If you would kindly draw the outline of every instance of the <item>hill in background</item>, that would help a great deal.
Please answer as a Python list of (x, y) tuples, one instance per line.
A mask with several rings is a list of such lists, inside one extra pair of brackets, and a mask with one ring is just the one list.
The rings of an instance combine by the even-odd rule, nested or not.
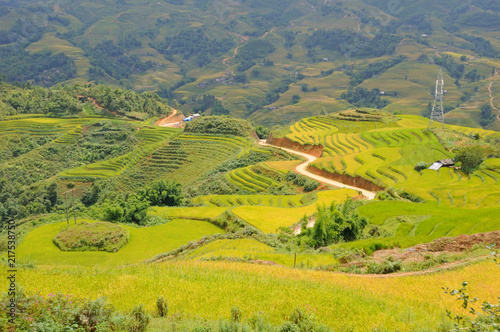
[(4, 1), (0, 15), (0, 70), (10, 82), (28, 80), (47, 87), (61, 82), (81, 83), (98, 82), (144, 91), (156, 91), (162, 96), (179, 102), (185, 112), (204, 112), (210, 114), (229, 114), (266, 125), (287, 124), (303, 117), (342, 110), (351, 107), (374, 107), (407, 114), (428, 115), (438, 68), (443, 67), (446, 84), (445, 105), (447, 123), (498, 130), (498, 75), (500, 47), (498, 5), (490, 1), (477, 1), (467, 4), (457, 1), (448, 1), (442, 4), (428, 1), (402, 1), (392, 6), (379, 0), (349, 1), (284, 0), (271, 2), (259, 0), (206, 2), (198, 0), (124, 1), (95, 0), (74, 2), (64, 1), (55, 6), (31, 1)]

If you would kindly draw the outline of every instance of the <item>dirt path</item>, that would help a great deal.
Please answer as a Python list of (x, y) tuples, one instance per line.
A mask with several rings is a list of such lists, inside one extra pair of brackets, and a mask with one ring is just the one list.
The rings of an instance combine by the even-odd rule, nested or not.
[(160, 119), (156, 121), (154, 125), (157, 126), (172, 127), (176, 126), (180, 122), (181, 122), (179, 119), (179, 115), (181, 115), (176, 109), (172, 108), (172, 113), (166, 117)]
[(223, 64), (229, 67), (231, 66), (227, 64), (226, 65), (227, 60), (232, 59), (230, 58), (235, 58), (238, 53), (238, 50), (240, 46), (236, 47), (235, 49), (232, 57), (228, 57), (223, 60)]
[[(228, 60), (236, 57), (238, 53), (238, 50), (241, 45), (236, 47), (233, 53), (233, 55), (232, 57), (228, 57), (224, 59), (223, 60), (223, 64), (227, 66), (228, 67), (230, 67), (231, 66), (226, 63)], [(265, 32), (263, 36), (260, 38), (265, 38), (268, 34), (270, 32), (274, 32), (276, 28), (273, 28), (269, 31)], [(247, 41), (248, 39), (248, 38), (244, 40)], [(233, 74), (234, 76), (234, 73)]]
[(307, 161), (303, 163), (298, 165), (295, 170), (299, 173), (320, 182), (328, 184), (336, 187), (343, 188), (352, 189), (362, 193), (366, 197), (370, 200), (374, 199), (376, 195), (374, 192), (368, 191), (364, 189), (351, 186), (317, 175), (307, 171), (307, 167), (310, 163), (314, 162), (317, 158), (311, 155), (301, 152), (296, 151), (294, 150), (272, 145), (267, 143), (263, 139), (258, 143), (263, 146), (270, 146), (281, 149), (290, 153), (301, 156), (307, 159)]
[(427, 275), (427, 274), (438, 273), (466, 266), (473, 262), (479, 261), (483, 261), (492, 256), (488, 255), (485, 255), (477, 257), (464, 259), (453, 262), (447, 263), (430, 268), (425, 270), (419, 271), (398, 272), (394, 273), (386, 274), (362, 274), (348, 273), (336, 272), (338, 273), (354, 277), (375, 278), (391, 278), (412, 276)]

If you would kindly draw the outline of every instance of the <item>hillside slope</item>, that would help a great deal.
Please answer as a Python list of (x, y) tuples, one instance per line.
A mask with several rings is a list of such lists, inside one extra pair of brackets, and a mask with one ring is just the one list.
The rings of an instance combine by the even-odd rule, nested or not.
[[(440, 4), (425, 0), (400, 2), (391, 5), (377, 0), (350, 0), (341, 2), (317, 0), (285, 0), (270, 2), (260, 0), (207, 2), (199, 0), (124, 1), (88, 0), (76, 2), (62, 2), (57, 6), (45, 6), (33, 1), (4, 1), (6, 10), (0, 12), (0, 70), (10, 82), (30, 80), (38, 84), (51, 85), (61, 82), (99, 82), (132, 88), (138, 91), (156, 91), (163, 96), (181, 102), (183, 112), (228, 113), (266, 125), (287, 124), (303, 117), (343, 110), (353, 105), (385, 108), (405, 114), (427, 114), (428, 102), (432, 103), (435, 79), (439, 66), (445, 70), (446, 93), (445, 98), (446, 118), (448, 123), (473, 127), (481, 126), (496, 130), (500, 129), (500, 123), (496, 116), (500, 108), (499, 81), (496, 69), (500, 67), (499, 9), (495, 2), (481, 1), (464, 4), (456, 0)], [(350, 97), (342, 95), (350, 89), (363, 88), (373, 92), (373, 98), (363, 98), (364, 89)], [(492, 109), (480, 110), (483, 105), (491, 105)]]

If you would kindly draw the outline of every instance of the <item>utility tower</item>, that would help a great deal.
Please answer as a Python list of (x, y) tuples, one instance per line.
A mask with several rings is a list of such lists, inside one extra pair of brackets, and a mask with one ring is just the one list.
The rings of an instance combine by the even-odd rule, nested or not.
[(433, 121), (441, 123), (444, 130), (444, 115), (443, 104), (444, 84), (444, 80), (442, 70), (441, 68), (436, 81), (436, 85), (433, 105), (430, 117), (429, 128), (431, 127)]

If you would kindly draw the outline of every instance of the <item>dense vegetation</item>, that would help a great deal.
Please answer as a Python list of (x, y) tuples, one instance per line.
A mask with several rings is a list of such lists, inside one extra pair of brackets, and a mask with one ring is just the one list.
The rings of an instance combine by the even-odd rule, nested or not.
[(168, 59), (173, 60), (172, 56), (178, 54), (182, 55), (183, 59), (187, 60), (196, 55), (196, 62), (200, 68), (211, 62), (215, 58), (226, 52), (233, 47), (235, 44), (231, 38), (225, 38), (220, 40), (208, 38), (202, 29), (197, 29), (193, 30), (186, 30), (180, 31), (176, 36), (168, 37), (162, 42), (158, 43), (153, 43), (150, 45), (164, 55)]
[(350, 103), (359, 107), (368, 107), (381, 109), (388, 105), (390, 102), (386, 99), (381, 98), (381, 93), (379, 89), (375, 88), (370, 91), (366, 89), (357, 87), (359, 88), (352, 89), (354, 88), (349, 88), (347, 92), (341, 95), (341, 98), (344, 99)]
[(93, 67), (89, 71), (91, 79), (96, 80), (105, 77), (108, 75), (118, 80), (128, 78), (134, 73), (143, 72), (153, 67), (152, 61), (142, 62), (138, 56), (134, 55), (128, 56), (125, 48), (110, 41), (105, 41), (92, 48), (90, 47), (86, 47), (86, 55), (91, 58), (90, 63)]
[(11, 47), (0, 48), (0, 71), (8, 82), (23, 82), (30, 81), (36, 84), (47, 86), (51, 86), (56, 84), (76, 77), (77, 74), (74, 60), (70, 58), (62, 53), (54, 54), (51, 51), (31, 53)]
[(72, 115), (76, 115), (82, 111), (82, 101), (90, 99), (96, 102), (98, 107), (103, 108), (109, 111), (116, 112), (133, 117), (145, 117), (163, 116), (170, 113), (170, 108), (165, 100), (159, 97), (157, 94), (145, 92), (140, 94), (129, 90), (117, 89), (113, 89), (108, 86), (87, 84), (89, 85), (72, 85), (58, 86), (50, 88), (43, 88), (29, 85), (24, 89), (13, 89), (2, 95), (0, 101), (0, 114), (6, 115), (27, 114), (45, 114), (57, 117)]
[(237, 136), (249, 136), (253, 131), (251, 124), (247, 120), (236, 119), (231, 117), (217, 116), (205, 116), (207, 117), (202, 117), (192, 122), (186, 124), (185, 131), (189, 133), (208, 134), (236, 135)]
[(337, 29), (327, 31), (325, 30), (316, 30), (305, 42), (305, 46), (310, 49), (318, 46), (325, 50), (330, 50), (339, 52), (342, 56), (351, 57), (376, 57), (393, 53), (397, 45), (401, 39), (401, 37), (379, 33), (372, 39), (360, 33), (356, 33), (349, 30)]

